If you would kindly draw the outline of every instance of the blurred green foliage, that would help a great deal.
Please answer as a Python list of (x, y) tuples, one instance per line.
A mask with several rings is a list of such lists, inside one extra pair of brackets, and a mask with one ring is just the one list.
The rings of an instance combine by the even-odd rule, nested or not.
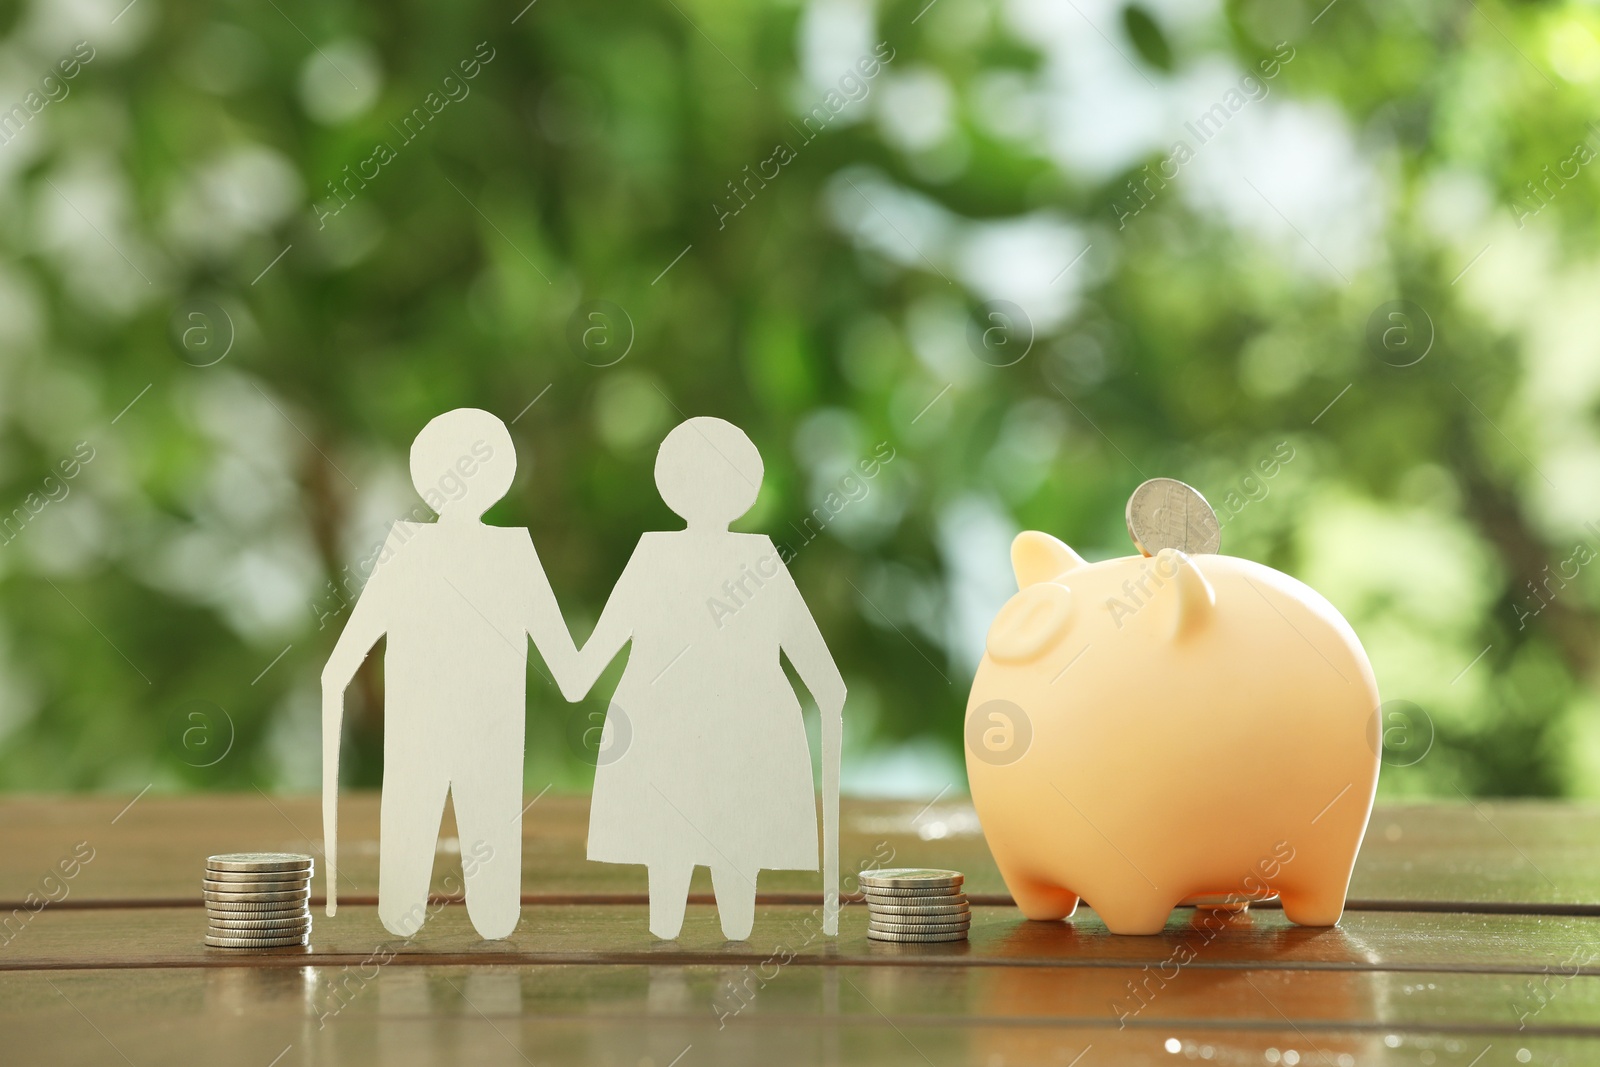
[[(70, 8), (38, 0), (0, 23), (0, 145), (0, 515), (0, 787), (30, 789), (308, 788), (317, 781), (318, 673), (386, 524), (419, 505), (404, 469), (410, 438), (440, 410), (479, 405), (511, 422), (521, 461), (517, 485), (489, 519), (529, 527), (577, 636), (585, 636), (640, 532), (674, 525), (652, 488), (653, 446), (685, 415), (716, 414), (745, 427), (767, 459), (762, 498), (743, 523), (795, 548), (793, 570), (848, 680), (847, 784), (928, 795), (960, 780), (962, 711), (983, 628), (1007, 590), (1006, 541), (1020, 527), (1050, 530), (1093, 559), (1130, 551), (1121, 520), (1129, 491), (1147, 475), (1184, 478), (1225, 512), (1224, 550), (1284, 568), (1328, 594), (1364, 638), (1386, 697), (1415, 702), (1400, 747), (1380, 785), (1389, 794), (1600, 794), (1600, 708), (1593, 678), (1600, 585), (1576, 548), (1600, 549), (1597, 424), (1595, 103), (1600, 92), (1600, 16), (1578, 3), (1088, 4), (970, 0), (737, 4), (711, 0), (432, 4), (119, 2)], [(582, 787), (603, 697), (574, 708), (530, 674), (528, 783)], [(372, 658), (349, 695), (347, 778), (375, 785), (381, 772), (381, 672)], [(848, 473), (883, 447), (894, 456), (869, 480)], [(1285, 446), (1294, 457), (1266, 477), (1260, 463)]]

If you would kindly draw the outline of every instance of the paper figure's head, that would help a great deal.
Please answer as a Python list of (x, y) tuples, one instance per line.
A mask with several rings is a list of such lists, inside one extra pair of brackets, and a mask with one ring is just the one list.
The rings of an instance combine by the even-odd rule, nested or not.
[(758, 450), (741, 429), (726, 421), (711, 417), (696, 417), (678, 425), (662, 440), (655, 467), (655, 478), (663, 501), (692, 527), (723, 527), (747, 512), (756, 500), (764, 470)]
[(416, 490), (441, 519), (474, 521), (503, 497), (512, 484), (518, 462), (508, 429), (498, 417), (481, 409), (459, 408), (434, 417), (416, 437), (410, 453), (410, 473)]

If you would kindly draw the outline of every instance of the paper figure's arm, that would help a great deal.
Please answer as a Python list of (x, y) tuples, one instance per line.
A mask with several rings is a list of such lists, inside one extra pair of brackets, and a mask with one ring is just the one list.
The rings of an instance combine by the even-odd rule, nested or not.
[(578, 702), (587, 693), (588, 685), (578, 688), (579, 672), (577, 651), (548, 578), (530, 538), (526, 542), (527, 559), (522, 568), (524, 573), (516, 578), (523, 598), (521, 609), (524, 628), (548, 667), (564, 698), (570, 702)]
[[(345, 691), (366, 656), (388, 629), (388, 582), (384, 564), (380, 562), (365, 585), (322, 673), (323, 797), (324, 863), (328, 916), (335, 916), (337, 907), (337, 816), (338, 776)], [(388, 561), (397, 549), (397, 523), (380, 557)]]
[[(842, 739), (842, 715), (846, 694), (846, 686), (815, 622), (786, 569), (779, 560), (777, 580), (787, 597), (780, 640), (781, 648), (815, 701), (820, 714), (823, 806), (823, 856), (824, 934), (836, 936), (838, 929), (838, 854), (839, 782)], [(775, 548), (772, 557), (778, 559)]]
[(633, 604), (633, 591), (637, 585), (637, 576), (645, 567), (640, 561), (645, 546), (642, 538), (608, 598), (594, 630), (577, 654), (576, 689), (586, 694), (620, 650), (630, 641), (636, 620)]

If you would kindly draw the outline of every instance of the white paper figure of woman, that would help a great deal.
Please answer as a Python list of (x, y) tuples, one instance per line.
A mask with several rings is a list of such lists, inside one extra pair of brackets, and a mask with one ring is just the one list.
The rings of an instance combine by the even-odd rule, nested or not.
[(505, 424), (487, 411), (459, 408), (436, 417), (418, 434), (410, 454), (413, 485), (439, 517), (435, 523), (396, 522), (323, 673), (324, 827), (328, 915), (336, 912), (337, 782), (343, 695), (358, 666), (380, 637), (387, 635), (385, 661), (384, 760), (379, 849), (379, 917), (390, 932), (410, 937), (426, 917), (431, 874), (447, 791), (452, 796), (461, 845), (467, 914), (481, 936), (492, 939), (509, 936), (518, 921), (521, 889), (521, 837), (527, 638), (531, 636), (568, 700), (582, 695), (569, 687), (576, 673), (575, 649), (527, 530), (485, 525), (480, 516), (509, 490), (516, 470), (515, 449)]
[(694, 418), (671, 430), (660, 447), (654, 473), (662, 499), (688, 525), (681, 531), (644, 533), (579, 657), (578, 688), (587, 691), (604, 667), (631, 640), (627, 665), (608, 712), (591, 804), (588, 858), (648, 867), (651, 933), (673, 939), (681, 930), (693, 868), (709, 866), (725, 937), (744, 940), (752, 932), (758, 872), (763, 869), (818, 869), (818, 847), (812, 765), (799, 702), (779, 662), (785, 654), (820, 708), (822, 733), (824, 930), (837, 933), (838, 768), (845, 686), (818, 629), (772, 541), (764, 535), (729, 532), (728, 526), (754, 504), (764, 471), (760, 455), (742, 430), (718, 418)]

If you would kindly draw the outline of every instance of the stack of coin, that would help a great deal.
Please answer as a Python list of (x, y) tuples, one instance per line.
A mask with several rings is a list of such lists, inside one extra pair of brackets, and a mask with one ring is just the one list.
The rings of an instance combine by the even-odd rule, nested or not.
[(956, 871), (921, 869), (880, 869), (861, 872), (859, 879), (869, 912), (869, 939), (905, 943), (958, 941), (967, 939), (971, 918), (968, 903), (962, 888), (964, 876)]
[(207, 861), (203, 886), (209, 924), (205, 945), (222, 948), (269, 948), (307, 945), (311, 926), (309, 899), (314, 860), (308, 855), (280, 853), (235, 853), (211, 856)]

